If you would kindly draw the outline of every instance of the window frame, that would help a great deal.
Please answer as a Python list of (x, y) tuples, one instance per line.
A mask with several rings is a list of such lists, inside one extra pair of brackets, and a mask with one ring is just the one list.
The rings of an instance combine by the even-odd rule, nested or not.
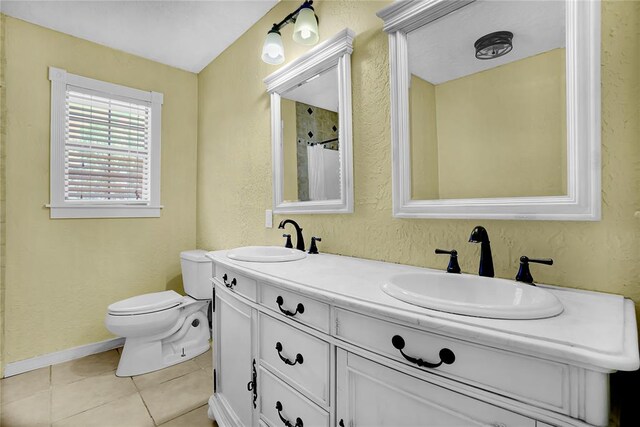
[[(72, 74), (63, 69), (49, 67), (49, 78), (51, 82), (50, 185), (50, 218), (122, 218), (159, 217), (162, 207), (160, 203), (161, 129), (163, 93), (150, 92)], [(150, 198), (148, 202), (134, 201), (130, 202), (118, 201), (65, 201), (65, 133), (66, 111), (65, 105), (66, 95), (69, 86), (96, 92), (105, 97), (119, 99), (123, 98), (150, 104), (151, 125), (150, 130), (150, 168), (149, 172)]]

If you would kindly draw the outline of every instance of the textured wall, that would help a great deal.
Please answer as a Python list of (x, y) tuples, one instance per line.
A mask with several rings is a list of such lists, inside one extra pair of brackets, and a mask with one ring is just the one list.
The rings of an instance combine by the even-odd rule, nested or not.
[[(4, 358), (4, 306), (5, 282), (5, 251), (6, 219), (5, 210), (6, 206), (5, 177), (5, 124), (6, 112), (4, 71), (5, 63), (5, 51), (4, 47), (5, 37), (5, 19), (3, 14), (0, 14), (0, 377), (2, 374), (2, 370)], [(0, 399), (2, 392), (0, 389)]]
[[(179, 251), (195, 247), (197, 112), (197, 79), (195, 75), (11, 18), (6, 16), (5, 29), (6, 65), (5, 70), (7, 115), (6, 120), (6, 195), (7, 205), (5, 321), (5, 363), (110, 338), (103, 322), (107, 305), (123, 298), (169, 288), (181, 288)], [(48, 210), (42, 206), (49, 202), (50, 100), (50, 83), (48, 79), (48, 66), (63, 68), (72, 73), (134, 87), (164, 93), (162, 132), (161, 202), (164, 206), (160, 218), (126, 219), (78, 219), (50, 220)]]
[[(639, 30), (640, 26), (640, 2), (605, 1), (602, 8), (602, 156), (603, 218), (601, 222), (426, 220), (394, 219), (391, 213), (391, 157), (389, 121), (388, 41), (375, 12), (388, 4), (383, 2), (337, 1), (318, 3), (316, 8), (320, 21), (321, 41), (347, 26), (356, 32), (352, 66), (355, 210), (351, 215), (306, 215), (291, 216), (301, 223), (307, 236), (322, 236), (321, 251), (421, 266), (446, 268), (447, 259), (433, 255), (434, 248), (457, 248), (463, 271), (477, 272), (480, 248), (467, 242), (471, 229), (480, 221), (488, 230), (491, 238), (497, 277), (515, 277), (519, 256), (554, 257), (555, 266), (533, 266), (533, 275), (540, 282), (623, 294), (640, 303), (640, 213), (640, 155), (640, 72)], [(260, 53), (266, 31), (298, 4), (284, 1), (279, 4), (204, 70), (199, 77), (198, 205), (197, 225), (198, 247), (218, 249), (254, 244), (279, 244), (283, 241), (278, 230), (264, 228), (264, 210), (271, 207), (271, 156), (269, 102), (262, 79), (278, 68), (261, 62)], [(291, 27), (282, 30), (287, 62), (309, 49), (291, 42)]]

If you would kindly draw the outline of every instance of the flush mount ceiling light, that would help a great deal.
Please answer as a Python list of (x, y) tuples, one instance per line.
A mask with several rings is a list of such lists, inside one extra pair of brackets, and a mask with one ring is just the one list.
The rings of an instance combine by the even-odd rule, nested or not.
[(312, 45), (317, 43), (319, 39), (318, 26), (318, 19), (312, 6), (313, 0), (307, 0), (298, 8), (293, 12), (286, 16), (281, 22), (274, 24), (267, 34), (263, 47), (262, 54), (262, 60), (269, 64), (281, 64), (284, 60), (284, 49), (281, 37), (280, 29), (290, 23), (294, 23), (293, 40), (299, 44), (308, 45)]
[(476, 50), (475, 57), (478, 59), (483, 60), (494, 59), (505, 55), (511, 51), (513, 47), (512, 43), (513, 33), (508, 31), (498, 31), (486, 35), (478, 39), (474, 44)]

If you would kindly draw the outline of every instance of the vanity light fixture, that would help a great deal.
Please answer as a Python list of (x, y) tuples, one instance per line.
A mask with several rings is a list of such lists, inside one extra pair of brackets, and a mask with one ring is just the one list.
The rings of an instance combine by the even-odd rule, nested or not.
[(279, 23), (274, 23), (272, 27), (267, 34), (263, 47), (262, 54), (262, 59), (265, 63), (272, 64), (281, 64), (284, 60), (284, 49), (281, 37), (280, 29), (290, 23), (294, 23), (293, 40), (299, 44), (308, 45), (312, 45), (317, 43), (319, 39), (318, 24), (318, 19), (312, 6), (314, 0), (305, 0), (304, 3), (293, 12), (288, 15)]
[(512, 43), (513, 33), (508, 31), (498, 31), (486, 35), (478, 39), (474, 44), (476, 52), (475, 55), (476, 58), (482, 60), (494, 59), (505, 55), (511, 51), (513, 47)]

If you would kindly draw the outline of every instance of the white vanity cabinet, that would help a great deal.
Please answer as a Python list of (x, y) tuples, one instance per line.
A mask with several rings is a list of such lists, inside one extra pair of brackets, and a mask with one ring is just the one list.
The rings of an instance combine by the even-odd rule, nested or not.
[(574, 290), (551, 289), (564, 305), (565, 313), (550, 319), (508, 321), (459, 316), (425, 309), (393, 299), (380, 290), (381, 281), (388, 275), (424, 269), (325, 254), (310, 256), (300, 261), (269, 264), (231, 261), (224, 251), (208, 253), (214, 264), (214, 341), (215, 355), (214, 394), (210, 400), (210, 414), (220, 426), (323, 427), (389, 426), (502, 426), (517, 427), (603, 426), (608, 424), (609, 374), (620, 369), (637, 370), (638, 356), (634, 303), (621, 297)]
[(213, 325), (215, 363), (214, 386), (215, 395), (224, 411), (215, 414), (220, 425), (242, 425), (249, 426), (254, 424), (253, 413), (253, 396), (247, 385), (252, 381), (254, 366), (253, 362), (255, 327), (255, 310), (245, 303), (223, 292), (216, 291), (214, 304), (215, 318)]

